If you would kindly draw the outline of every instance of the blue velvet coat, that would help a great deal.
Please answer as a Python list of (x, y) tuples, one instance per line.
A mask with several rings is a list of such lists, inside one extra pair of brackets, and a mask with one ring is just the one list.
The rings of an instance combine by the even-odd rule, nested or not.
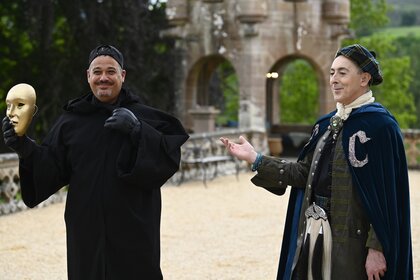
[[(377, 103), (373, 103), (354, 110), (343, 125), (343, 139), (342, 144), (350, 169), (353, 178), (353, 182), (357, 189), (370, 221), (382, 245), (387, 264), (387, 271), (383, 279), (413, 279), (410, 215), (409, 187), (407, 165), (402, 136), (397, 121), (383, 106)], [(296, 248), (300, 210), (305, 189), (297, 188), (292, 188), (290, 195), (277, 279), (290, 279), (292, 266)], [(303, 159), (307, 153), (314, 149), (319, 139), (325, 132), (329, 124), (329, 119), (336, 113), (333, 112), (320, 118), (314, 127), (312, 137), (298, 158)], [(368, 140), (362, 140), (363, 131)]]

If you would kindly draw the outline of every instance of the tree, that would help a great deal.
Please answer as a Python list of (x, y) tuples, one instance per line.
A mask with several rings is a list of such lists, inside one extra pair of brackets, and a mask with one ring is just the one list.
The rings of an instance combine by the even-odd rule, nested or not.
[[(410, 59), (410, 66), (411, 72), (413, 77), (418, 73), (420, 73), (420, 37), (417, 37), (411, 34), (403, 37), (398, 37), (394, 42), (396, 57), (408, 56)], [(420, 79), (413, 78), (410, 83), (409, 88), (409, 92), (413, 94), (415, 107), (417, 108), (416, 112), (417, 122), (410, 127), (420, 127)]]
[[(33, 50), (33, 45), (30, 40), (29, 35), (25, 30), (25, 26), (22, 25), (22, 14), (20, 11), (20, 2), (12, 1), (5, 1), (5, 2), (0, 3), (0, 62), (1, 65), (0, 70), (0, 98), (4, 100), (8, 90), (15, 81), (23, 80), (22, 79), (24, 75), (22, 70), (31, 65), (27, 62)], [(4, 111), (5, 109), (5, 103), (0, 101), (0, 109)]]
[(389, 19), (388, 20), (387, 14), (389, 7), (387, 4), (386, 0), (350, 0), (351, 17), (350, 28), (354, 30), (357, 37), (364, 36), (372, 34), (375, 30), (384, 26), (388, 23)]
[(401, 15), (401, 26), (411, 26), (415, 25), (417, 20), (417, 16), (416, 11), (403, 11)]

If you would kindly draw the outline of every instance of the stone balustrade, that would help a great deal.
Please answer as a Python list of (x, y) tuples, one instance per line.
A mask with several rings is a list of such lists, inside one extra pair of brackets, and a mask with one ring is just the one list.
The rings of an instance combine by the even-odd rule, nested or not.
[(409, 168), (416, 169), (420, 169), (420, 129), (406, 129), (408, 130), (403, 130), (406, 153)]
[(222, 136), (236, 141), (241, 134), (247, 139), (259, 150), (263, 151), (267, 150), (266, 138), (265, 133), (250, 130), (240, 129), (224, 129), (219, 131), (191, 134), (189, 140), (184, 144), (182, 148), (180, 172), (176, 174), (170, 179), (169, 183), (177, 185), (183, 182), (193, 179), (202, 179), (205, 185), (206, 177), (213, 178), (215, 174), (222, 175), (238, 173), (243, 170), (248, 170), (249, 166), (246, 162), (242, 161), (227, 160), (227, 153), (223, 143), (219, 140)]
[[(221, 155), (225, 153), (224, 148), (219, 139), (222, 136), (230, 139), (237, 140), (240, 135), (245, 136), (258, 150), (268, 154), (267, 136), (265, 132), (241, 129), (228, 129), (207, 133), (202, 133), (192, 134), (190, 138), (185, 144), (182, 149), (182, 157), (187, 157), (190, 146), (200, 147), (215, 155)], [(18, 169), (18, 158), (16, 154), (11, 153), (0, 154), (0, 216), (3, 215), (27, 209), (21, 198), (20, 189), (20, 183)], [(408, 129), (410, 130), (403, 130), (406, 153), (409, 169), (420, 169), (420, 130)], [(53, 203), (65, 201), (66, 193), (66, 187), (58, 192), (36, 207), (42, 207)], [(197, 170), (190, 170), (184, 174), (184, 180), (193, 179), (197, 179)], [(233, 173), (235, 168), (230, 162), (226, 162), (227, 166), (218, 166), (225, 169), (228, 174), (230, 169)], [(169, 181), (170, 184), (179, 181), (180, 171)], [(249, 167), (245, 162), (241, 162), (240, 170), (247, 170)]]
[[(12, 213), (27, 209), (28, 208), (23, 202), (21, 198), (20, 187), (20, 183), (18, 167), (18, 156), (14, 153), (8, 153), (4, 154), (0, 154), (0, 216), (3, 215)], [(59, 191), (43, 202), (36, 207), (41, 207), (49, 205), (53, 203), (64, 201), (66, 194), (65, 188)]]

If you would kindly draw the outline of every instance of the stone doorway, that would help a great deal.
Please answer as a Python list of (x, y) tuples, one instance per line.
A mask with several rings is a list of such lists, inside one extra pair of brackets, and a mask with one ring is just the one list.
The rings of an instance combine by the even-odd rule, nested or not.
[(217, 126), (226, 126), (230, 124), (237, 123), (238, 107), (232, 106), (232, 102), (237, 102), (239, 94), (238, 82), (236, 72), (234, 68), (230, 62), (222, 56), (218, 55), (212, 55), (200, 59), (192, 68), (188, 75), (185, 99), (188, 110), (186, 119), (190, 122), (189, 127), (191, 127), (193, 132), (210, 132), (215, 130)]
[[(330, 94), (321, 69), (316, 63), (305, 57), (299, 56), (289, 56), (277, 61), (267, 74), (266, 85), (266, 117), (268, 141), (271, 153), (275, 156), (279, 154), (277, 147), (281, 146), (281, 151), (283, 156), (296, 156), (306, 143), (310, 137), (311, 128), (313, 124), (319, 116), (319, 105), (321, 101), (327, 99)], [(305, 78), (306, 84), (296, 82)]]
[[(266, 118), (267, 128), (278, 125), (287, 123), (312, 124), (320, 115), (319, 104), (324, 100), (328, 100), (330, 95), (329, 88), (324, 78), (324, 74), (320, 68), (312, 61), (302, 57), (296, 56), (290, 56), (282, 59), (275, 63), (273, 67), (267, 72), (266, 87)], [(288, 90), (287, 94), (290, 95), (296, 94), (293, 100), (286, 103), (286, 106), (291, 104), (293, 108), (283, 108), (283, 110), (288, 109), (301, 111), (302, 118), (283, 116), (281, 107), (288, 96), (283, 96), (285, 90)], [(288, 69), (289, 74), (287, 78), (298, 79), (305, 74), (310, 74), (311, 79), (308, 84), (290, 89), (290, 83), (294, 82), (289, 80), (285, 81), (283, 80), (285, 73)], [(305, 73), (295, 73), (303, 69)], [(299, 68), (290, 70), (288, 67)], [(309, 86), (311, 88), (305, 88)]]

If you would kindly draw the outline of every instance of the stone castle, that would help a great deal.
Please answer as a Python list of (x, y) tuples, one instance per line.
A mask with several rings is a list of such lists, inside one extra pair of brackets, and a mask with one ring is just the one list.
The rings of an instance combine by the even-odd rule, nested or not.
[(323, 114), (334, 108), (334, 103), (329, 90), (329, 68), (342, 39), (349, 34), (348, 26), (350, 14), (350, 0), (168, 0), (166, 13), (171, 27), (162, 35), (176, 38), (177, 70), (174, 74), (176, 81), (177, 113), (186, 127), (193, 130), (212, 131), (211, 120), (218, 111), (206, 104), (209, 80), (213, 72), (221, 62), (227, 60), (234, 67), (239, 83), (239, 127), (263, 131), (270, 125), (279, 123), (277, 101), (278, 83), (272, 83), (268, 73), (278, 73), (280, 77), (287, 64), (296, 59), (303, 59), (311, 65), (316, 73), (319, 90), (319, 115)]

